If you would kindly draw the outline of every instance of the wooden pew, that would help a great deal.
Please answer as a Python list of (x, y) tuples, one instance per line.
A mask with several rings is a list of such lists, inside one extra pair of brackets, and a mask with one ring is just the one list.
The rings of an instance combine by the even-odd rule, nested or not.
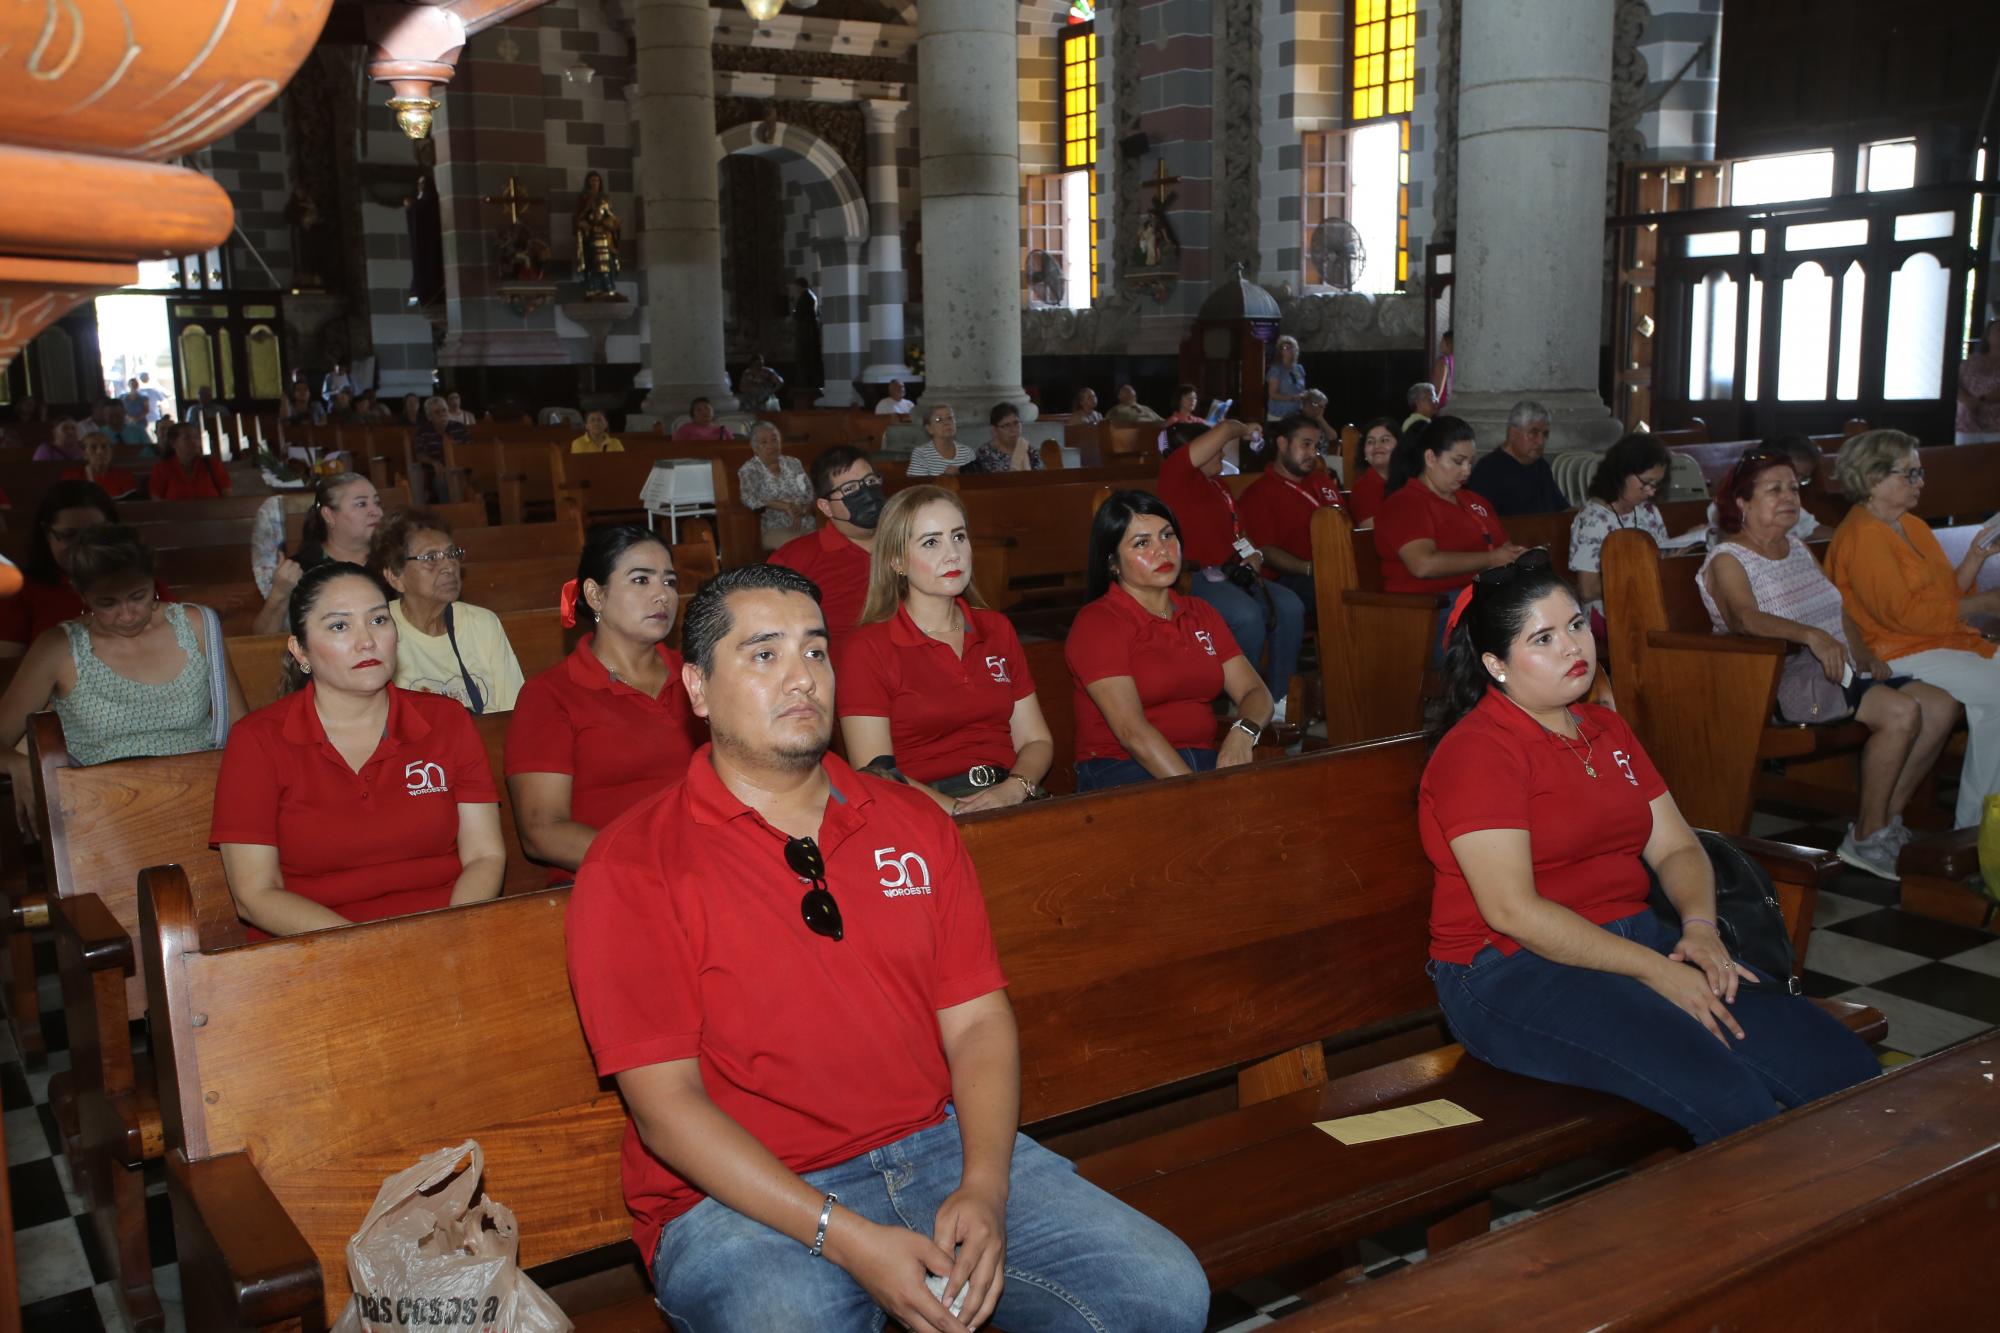
[(1790, 645), (1775, 639), (1714, 632), (1695, 583), (1701, 561), (1690, 557), (1663, 559), (1646, 533), (1629, 529), (1611, 534), (1602, 548), (1609, 647), (1618, 668), (1618, 703), (1692, 824), (1733, 834), (1746, 830), (1759, 786), (1759, 766), (1765, 760), (1810, 760), (1855, 753), (1867, 739), (1867, 727), (1854, 720), (1797, 726), (1772, 722), (1778, 678)]
[[(221, 751), (122, 761), (87, 767), (73, 766), (53, 713), (34, 717), (34, 755), (48, 814), (48, 835), (44, 841), (45, 881), (71, 1043), (71, 1069), (52, 1080), (51, 1096), (78, 1191), (86, 1199), (99, 1243), (116, 1268), (118, 1296), (133, 1322), (157, 1319), (144, 1201), (143, 1165), (161, 1153), (160, 1108), (151, 1057), (132, 1051), (129, 1023), (146, 1017), (146, 978), (131, 947), (138, 929), (137, 875), (146, 865), (175, 864), (235, 921), (220, 856), (207, 844)], [(503, 895), (537, 891), (546, 884), (546, 872), (521, 852), (500, 760), (509, 713), (475, 718), (499, 791), (499, 813), (508, 859)]]
[[(2000, 1295), (2000, 1267), (1991, 1262), (1995, 1197), (2000, 1194), (2000, 1132), (1996, 1132), (1994, 1070), (2000, 1067), (2000, 1034), (1990, 1033), (1678, 1158), (1384, 1278), (1353, 1286), (1276, 1326), (1283, 1333), (1446, 1327), (1471, 1333), (1534, 1328), (1644, 1330), (1990, 1328)], [(1442, 1140), (1461, 1131), (1445, 1129), (1419, 1138)]]
[(1355, 530), (1345, 510), (1328, 507), (1314, 513), (1311, 532), (1321, 680), (1328, 741), (1337, 746), (1421, 729), (1423, 719), (1422, 686), (1443, 621), (1435, 595), (1383, 593), (1371, 529)]
[[(1022, 1031), (1024, 1122), (1074, 1115), (1205, 1075), (1237, 1080), (1241, 1108), (1084, 1157), (1081, 1172), (1187, 1238), (1218, 1287), (1409, 1221), (1427, 1221), (1482, 1202), (1491, 1189), (1585, 1153), (1625, 1158), (1678, 1140), (1670, 1126), (1618, 1099), (1498, 1073), (1444, 1046), (1338, 1079), (1327, 1077), (1320, 1039), (1432, 1011), (1422, 967), (1431, 879), (1410, 815), (1424, 744), (1406, 740), (1018, 808), (964, 822)], [(565, 890), (236, 948), (232, 920), (177, 868), (148, 870), (141, 903), (177, 1238), (191, 1328), (319, 1326), (348, 1296), (343, 1247), (385, 1176), (437, 1145), (477, 1136), (486, 1151), (485, 1189), (519, 1217), (522, 1264), (533, 1266), (627, 1240), (617, 1167), (625, 1116), (613, 1086), (596, 1078), (575, 1016), (563, 954)], [(1394, 1098), (1450, 1097), (1484, 1117), (1446, 1150), (1412, 1140), (1331, 1171), (1338, 1147), (1311, 1123)], [(1827, 859), (1778, 857), (1803, 912)], [(649, 1299), (592, 1316), (591, 1328), (658, 1328)], [(1213, 829), (1197, 843), (1161, 845), (1160, 828)], [(1878, 1032), (1879, 1016), (1848, 1007), (1846, 1020)], [(1257, 812), (1258, 818), (1217, 824), (1215, 809)], [(1217, 883), (1232, 885), (1231, 910), (1216, 911)]]
[(1044, 719), (1050, 730), (1053, 746), (1053, 763), (1041, 785), (1053, 795), (1069, 795), (1075, 792), (1075, 709), (1073, 680), (1068, 669), (1062, 641), (1041, 639), (1023, 642), (1023, 650)]
[[(476, 501), (436, 506), (432, 511), (452, 526), (457, 543), (479, 559), (520, 558), (581, 548), (581, 528), (577, 521), (487, 526), (484, 506)], [(169, 585), (230, 583), (247, 575), (250, 562), (250, 523), (231, 520), (203, 524), (187, 545), (155, 546), (156, 575)], [(296, 551), (303, 545), (304, 515), (287, 515), (286, 551)], [(216, 529), (239, 530), (242, 536), (233, 541), (213, 542)], [(168, 529), (160, 533), (161, 540), (175, 544), (183, 534)]]

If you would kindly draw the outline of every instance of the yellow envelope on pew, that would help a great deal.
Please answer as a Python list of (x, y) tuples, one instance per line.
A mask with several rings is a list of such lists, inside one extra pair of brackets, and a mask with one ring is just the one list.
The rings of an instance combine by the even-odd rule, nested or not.
[(1345, 1145), (1355, 1145), (1479, 1122), (1481, 1118), (1448, 1100), (1439, 1099), (1421, 1103), (1315, 1123), (1317, 1127)]

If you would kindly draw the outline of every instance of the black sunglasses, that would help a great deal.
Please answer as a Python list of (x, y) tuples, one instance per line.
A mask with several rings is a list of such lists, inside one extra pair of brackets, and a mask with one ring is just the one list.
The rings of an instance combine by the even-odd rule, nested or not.
[(796, 875), (813, 883), (800, 902), (800, 912), (805, 923), (814, 934), (840, 942), (844, 936), (844, 925), (838, 905), (826, 886), (824, 860), (812, 837), (796, 837), (786, 840), (785, 857), (788, 866)]
[(1548, 549), (1537, 547), (1528, 550), (1511, 563), (1480, 571), (1475, 577), (1475, 582), (1484, 586), (1497, 587), (1506, 586), (1524, 575), (1547, 569), (1551, 566), (1552, 559)]

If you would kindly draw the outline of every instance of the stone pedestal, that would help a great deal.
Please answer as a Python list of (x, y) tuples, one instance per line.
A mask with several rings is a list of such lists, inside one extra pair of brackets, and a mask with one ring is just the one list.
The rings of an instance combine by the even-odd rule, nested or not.
[(1604, 447), (1622, 433), (1597, 394), (1605, 238), (1603, 216), (1609, 108), (1613, 7), (1600, 0), (1482, 0), (1463, 7), (1458, 112), (1456, 289), (1453, 304), (1458, 379), (1448, 411), (1473, 423), (1482, 448), (1498, 446), (1507, 412), (1517, 400), (1532, 398), (1551, 409), (1551, 449)]
[(712, 54), (714, 11), (702, 0), (638, 0), (635, 17), (635, 46), (639, 85), (634, 98), (641, 141), (640, 190), (644, 212), (643, 252), (650, 317), (650, 365), (654, 379), (644, 410), (667, 417), (683, 412), (691, 398), (707, 396), (719, 412), (736, 407), (725, 369), (719, 195)]
[(957, 413), (961, 440), (971, 439), (970, 422), (983, 432), (988, 411), (1001, 400), (1017, 404), (1025, 416), (1034, 412), (1021, 385), (1020, 230), (1016, 27), (1018, 6), (1010, 0), (925, 0), (918, 6), (920, 114), (926, 404), (950, 403)]
[(907, 102), (869, 98), (861, 102), (867, 137), (865, 193), (869, 211), (870, 234), (867, 246), (867, 361), (858, 378), (869, 385), (912, 377), (905, 360), (904, 307), (908, 289), (901, 244), (901, 204), (895, 156), (901, 119), (908, 109)]
[(585, 300), (565, 302), (560, 308), (564, 317), (581, 327), (589, 338), (591, 364), (603, 364), (606, 359), (606, 343), (613, 327), (631, 317), (638, 309), (632, 302), (621, 298), (616, 300)]

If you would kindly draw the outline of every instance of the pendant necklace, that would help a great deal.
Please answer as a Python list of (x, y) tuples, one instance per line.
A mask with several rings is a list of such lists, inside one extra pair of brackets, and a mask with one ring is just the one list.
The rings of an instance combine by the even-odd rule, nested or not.
[(1594, 742), (1583, 732), (1580, 721), (1572, 711), (1564, 709), (1577, 729), (1578, 736), (1584, 743), (1585, 748), (1581, 753), (1572, 745), (1569, 738), (1549, 727), (1503, 691), (1502, 696), (1526, 714), (1566, 751), (1579, 759), (1587, 776), (1595, 780), (1598, 776), (1591, 761), (1594, 757)]

